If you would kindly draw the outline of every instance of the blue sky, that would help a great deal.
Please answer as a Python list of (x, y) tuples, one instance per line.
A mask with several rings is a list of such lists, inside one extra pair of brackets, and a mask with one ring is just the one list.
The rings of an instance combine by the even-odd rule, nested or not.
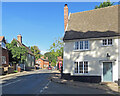
[[(30, 46), (37, 45), (41, 51), (41, 53), (43, 53), (47, 51), (52, 43), (54, 42), (56, 38), (61, 37), (63, 37), (64, 33), (64, 5), (67, 2), (3, 2), (2, 7), (2, 35), (6, 38), (8, 42), (11, 42), (12, 39), (17, 37), (18, 34), (21, 34), (23, 38), (23, 43), (28, 46)], [(83, 11), (90, 10), (94, 9), (95, 5), (99, 5), (101, 3), (97, 2), (71, 2), (68, 3), (69, 12), (73, 13), (75, 12), (79, 12)], [(117, 4), (116, 2), (115, 4)]]

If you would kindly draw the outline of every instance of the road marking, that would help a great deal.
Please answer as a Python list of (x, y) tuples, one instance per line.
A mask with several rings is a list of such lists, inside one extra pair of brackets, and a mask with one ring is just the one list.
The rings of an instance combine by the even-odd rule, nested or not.
[[(2, 85), (3, 87), (14, 83), (21, 81), (22, 80), (18, 80), (13, 82), (12, 82)], [(0, 84), (0, 86), (1, 86), (1, 85)]]
[(44, 86), (42, 90), (40, 90), (40, 94), (41, 93), (46, 89), (47, 89), (49, 84), (50, 84), (51, 81), (50, 81), (46, 84), (45, 88)]

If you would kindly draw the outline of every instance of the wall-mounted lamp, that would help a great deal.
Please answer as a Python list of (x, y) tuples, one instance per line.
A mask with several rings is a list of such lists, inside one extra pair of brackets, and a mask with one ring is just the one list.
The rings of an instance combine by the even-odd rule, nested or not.
[(107, 56), (107, 60), (110, 60), (110, 54), (108, 52), (106, 58)]

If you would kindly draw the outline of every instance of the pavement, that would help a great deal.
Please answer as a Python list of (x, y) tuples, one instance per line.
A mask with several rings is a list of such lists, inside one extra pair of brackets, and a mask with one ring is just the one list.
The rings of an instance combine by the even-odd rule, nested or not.
[(103, 90), (115, 93), (115, 94), (119, 94), (120, 96), (120, 88), (117, 83), (111, 83), (113, 82), (109, 83), (111, 82), (101, 83), (89, 83), (81, 82), (70, 80), (61, 79), (60, 76), (62, 75), (58, 74), (52, 74), (50, 80), (51, 78), (51, 81), (61, 84), (63, 84), (73, 86), (79, 87), (84, 86), (82, 87), (86, 86), (90, 88), (100, 89)]
[[(0, 87), (2, 87), (2, 94), (17, 94), (21, 95), (28, 94), (34, 94), (35, 96), (39, 96), (41, 94), (115, 94), (117, 93), (109, 90), (104, 90), (99, 88), (95, 88), (95, 85), (93, 84), (78, 82), (73, 81), (69, 81), (62, 79), (58, 78), (60, 77), (60, 72), (56, 70), (49, 70), (45, 69), (43, 70), (38, 70), (26, 72), (16, 73), (13, 75), (11, 74), (7, 75), (3, 78), (2, 79), (2, 83), (1, 81)], [(57, 79), (57, 83), (56, 81)]]
[[(6, 79), (10, 79), (12, 76), (12, 78), (14, 77), (26, 75), (30, 74), (28, 75), (33, 74), (37, 72), (43, 72), (42, 73), (46, 72), (46, 69), (40, 69), (38, 70), (26, 71), (25, 71), (14, 73), (9, 74), (5, 75), (1, 75), (0, 78), (1, 80)], [(51, 71), (54, 73), (60, 73), (58, 72), (60, 71), (56, 70)], [(41, 71), (41, 70), (42, 70), (43, 71)]]

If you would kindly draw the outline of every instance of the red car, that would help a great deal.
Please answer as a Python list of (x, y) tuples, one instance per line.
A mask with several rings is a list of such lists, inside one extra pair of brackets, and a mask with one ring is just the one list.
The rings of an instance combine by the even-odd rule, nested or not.
[(48, 70), (52, 70), (52, 67), (48, 67)]

